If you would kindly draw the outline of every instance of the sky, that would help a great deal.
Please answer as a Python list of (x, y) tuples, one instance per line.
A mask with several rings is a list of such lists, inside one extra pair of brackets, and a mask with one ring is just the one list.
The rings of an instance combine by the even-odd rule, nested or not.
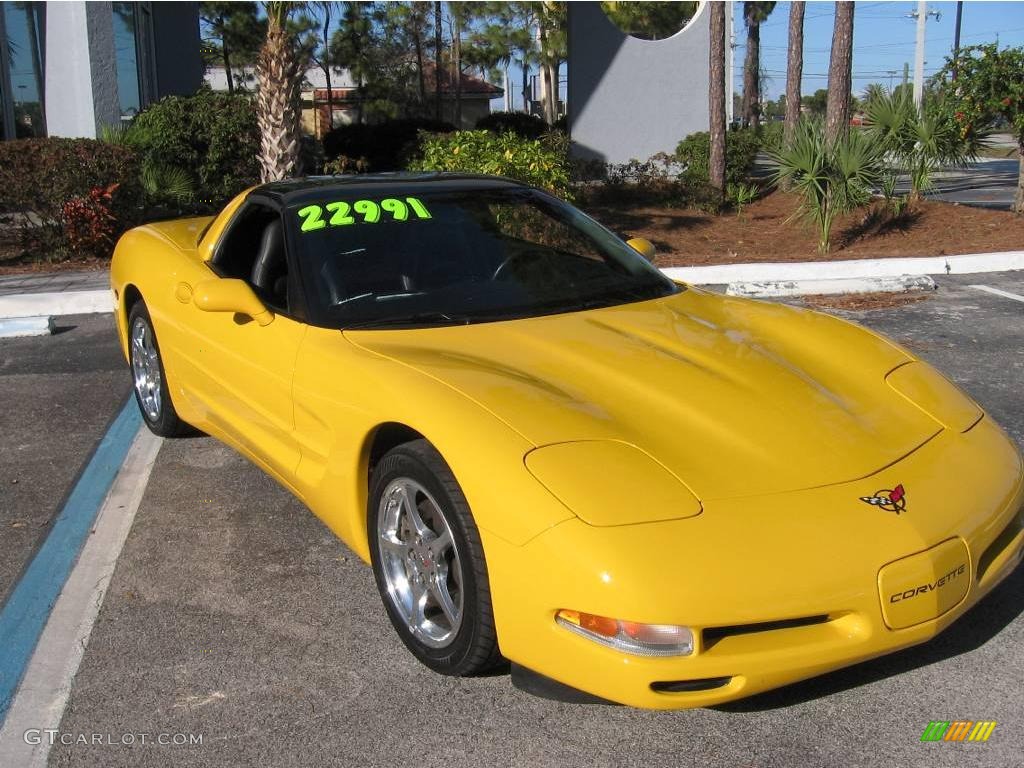
[[(873, 82), (896, 85), (901, 82), (904, 62), (909, 64), (911, 81), (913, 77), (916, 35), (916, 20), (907, 16), (918, 8), (918, 2), (874, 2), (858, 0), (855, 8), (854, 27), (853, 83), (855, 93), (860, 94), (866, 85)], [(968, 0), (963, 3), (961, 47), (998, 41), (1000, 47), (1024, 46), (1024, 2), (1009, 0), (1002, 2)], [(808, 2), (805, 13), (803, 94), (809, 94), (826, 87), (834, 14), (834, 2)], [(761, 62), (768, 75), (766, 97), (773, 99), (784, 93), (788, 34), (789, 2), (779, 2), (761, 29)], [(955, 30), (956, 2), (928, 2), (928, 11), (939, 11), (940, 19), (929, 15), (926, 27), (925, 78), (940, 70), (952, 50)], [(742, 92), (742, 64), (745, 53), (746, 32), (742, 18), (742, 2), (735, 2), (734, 7), (736, 46), (735, 51), (734, 92)]]

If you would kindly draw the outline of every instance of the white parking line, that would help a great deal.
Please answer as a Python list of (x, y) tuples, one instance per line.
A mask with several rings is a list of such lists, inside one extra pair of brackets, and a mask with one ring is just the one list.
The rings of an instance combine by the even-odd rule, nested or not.
[(1023, 296), (984, 285), (969, 285), (968, 287), (982, 291), (1005, 298), (1021, 302), (1024, 302), (1024, 296)]
[(50, 745), (44, 730), (59, 728), (74, 679), (118, 559), (135, 517), (162, 441), (143, 427), (136, 435), (75, 565), (49, 617), (0, 732), (0, 765), (46, 768)]

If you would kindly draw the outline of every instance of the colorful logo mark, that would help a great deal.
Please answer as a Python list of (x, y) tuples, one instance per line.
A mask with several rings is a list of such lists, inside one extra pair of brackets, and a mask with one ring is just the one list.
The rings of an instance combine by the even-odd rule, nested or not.
[(996, 721), (931, 721), (925, 728), (920, 740), (924, 742), (949, 741), (971, 741), (984, 742), (988, 740), (997, 725)]
[(860, 497), (860, 500), (866, 503), (897, 514), (903, 511), (906, 507), (906, 495), (903, 485), (899, 484), (894, 488), (890, 490), (887, 489), (876, 491), (873, 496)]

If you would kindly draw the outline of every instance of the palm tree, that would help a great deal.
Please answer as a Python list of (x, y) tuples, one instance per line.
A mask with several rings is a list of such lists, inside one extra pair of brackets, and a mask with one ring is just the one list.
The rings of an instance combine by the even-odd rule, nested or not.
[(297, 36), (288, 27), (288, 19), (300, 4), (288, 2), (264, 2), (264, 8), (267, 18), (266, 38), (258, 54), (256, 68), (259, 90), (256, 102), (257, 123), (261, 136), (260, 164), (262, 181), (267, 182), (292, 177), (301, 174), (300, 139), (300, 91), (303, 74), (303, 61)]
[(725, 151), (726, 131), (725, 106), (725, 3), (715, 2), (709, 4), (710, 18), (710, 45), (709, 64), (710, 68), (709, 107), (710, 118), (709, 125), (710, 150), (709, 155), (709, 182), (721, 198), (725, 189)]
[(854, 12), (854, 2), (850, 0), (841, 0), (835, 3), (835, 15), (829, 72), (825, 133), (827, 142), (834, 142), (848, 131), (850, 116), (850, 102), (852, 90), (852, 51)]
[(744, 70), (743, 99), (743, 123), (755, 128), (759, 127), (760, 109), (760, 24), (765, 21), (774, 9), (776, 2), (744, 2), (743, 7), (744, 19), (747, 29), (747, 43)]
[(800, 116), (803, 60), (803, 31), (805, 8), (804, 0), (794, 0), (790, 7), (788, 45), (785, 122), (784, 127), (784, 140), (787, 147), (792, 142)]

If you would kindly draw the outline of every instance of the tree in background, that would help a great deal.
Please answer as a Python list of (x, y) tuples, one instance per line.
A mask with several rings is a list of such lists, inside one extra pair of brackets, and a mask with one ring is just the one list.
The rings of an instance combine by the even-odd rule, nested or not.
[(787, 72), (785, 103), (784, 144), (789, 145), (792, 141), (801, 112), (801, 94), (803, 63), (803, 35), (805, 8), (804, 0), (795, 0), (790, 6), (788, 37)]
[(852, 93), (852, 52), (854, 13), (854, 2), (850, 0), (839, 0), (835, 5), (835, 17), (829, 71), (825, 129), (825, 137), (830, 142), (834, 142), (841, 136), (848, 132), (850, 119), (850, 104)]
[(603, 11), (621, 31), (633, 37), (646, 40), (658, 40), (671, 37), (683, 28), (693, 18), (699, 4), (695, 2), (655, 2), (606, 0), (600, 4)]
[(257, 58), (256, 66), (259, 89), (256, 101), (256, 117), (261, 140), (260, 153), (261, 181), (266, 182), (292, 177), (301, 174), (300, 92), (308, 51), (304, 42), (290, 23), (292, 15), (301, 8), (296, 3), (282, 2), (264, 2), (264, 9), (267, 19), (266, 36)]
[(566, 32), (567, 12), (565, 3), (553, 0), (531, 3), (534, 10), (537, 28), (538, 58), (542, 88), (542, 97), (543, 117), (550, 127), (558, 120), (559, 85), (558, 72), (561, 64), (567, 56), (567, 39)]
[(709, 134), (710, 140), (709, 163), (709, 184), (716, 191), (719, 201), (723, 198), (725, 189), (725, 142), (726, 138), (725, 95), (725, 3), (711, 3), (709, 7), (710, 17), (710, 39), (709, 62), (710, 74), (709, 97)]
[(949, 59), (937, 78), (941, 91), (951, 106), (955, 123), (962, 139), (979, 136), (1000, 121), (1004, 121), (1018, 146), (1019, 175), (1013, 210), (1019, 214), (1024, 213), (1024, 46), (1000, 50), (995, 43), (960, 49), (956, 60)]
[(235, 88), (233, 64), (248, 64), (253, 63), (266, 35), (266, 22), (258, 18), (257, 6), (255, 2), (201, 2), (200, 7), (200, 17), (206, 32), (205, 42), (219, 52), (218, 58), (225, 70), (228, 92), (233, 93)]
[(806, 95), (801, 97), (801, 104), (812, 116), (819, 117), (824, 117), (826, 113), (828, 98), (828, 90), (823, 88), (816, 90), (812, 95)]
[(758, 128), (760, 120), (760, 101), (761, 97), (760, 78), (760, 26), (768, 17), (774, 9), (776, 2), (743, 2), (744, 21), (747, 28), (747, 40), (743, 79), (743, 115), (742, 120), (744, 125)]
[(363, 123), (365, 115), (364, 104), (367, 100), (368, 80), (374, 76), (375, 48), (378, 40), (375, 36), (373, 20), (370, 15), (374, 9), (374, 3), (354, 2), (345, 2), (340, 25), (332, 37), (330, 45), (332, 59), (347, 69), (354, 81), (358, 93), (356, 122)]
[(312, 62), (324, 73), (327, 92), (328, 122), (328, 131), (334, 127), (334, 103), (332, 85), (332, 69), (337, 65), (334, 56), (335, 51), (331, 45), (330, 28), (333, 14), (337, 5), (337, 2), (321, 1), (313, 4), (318, 13), (317, 36), (318, 36), (316, 48), (311, 57)]

